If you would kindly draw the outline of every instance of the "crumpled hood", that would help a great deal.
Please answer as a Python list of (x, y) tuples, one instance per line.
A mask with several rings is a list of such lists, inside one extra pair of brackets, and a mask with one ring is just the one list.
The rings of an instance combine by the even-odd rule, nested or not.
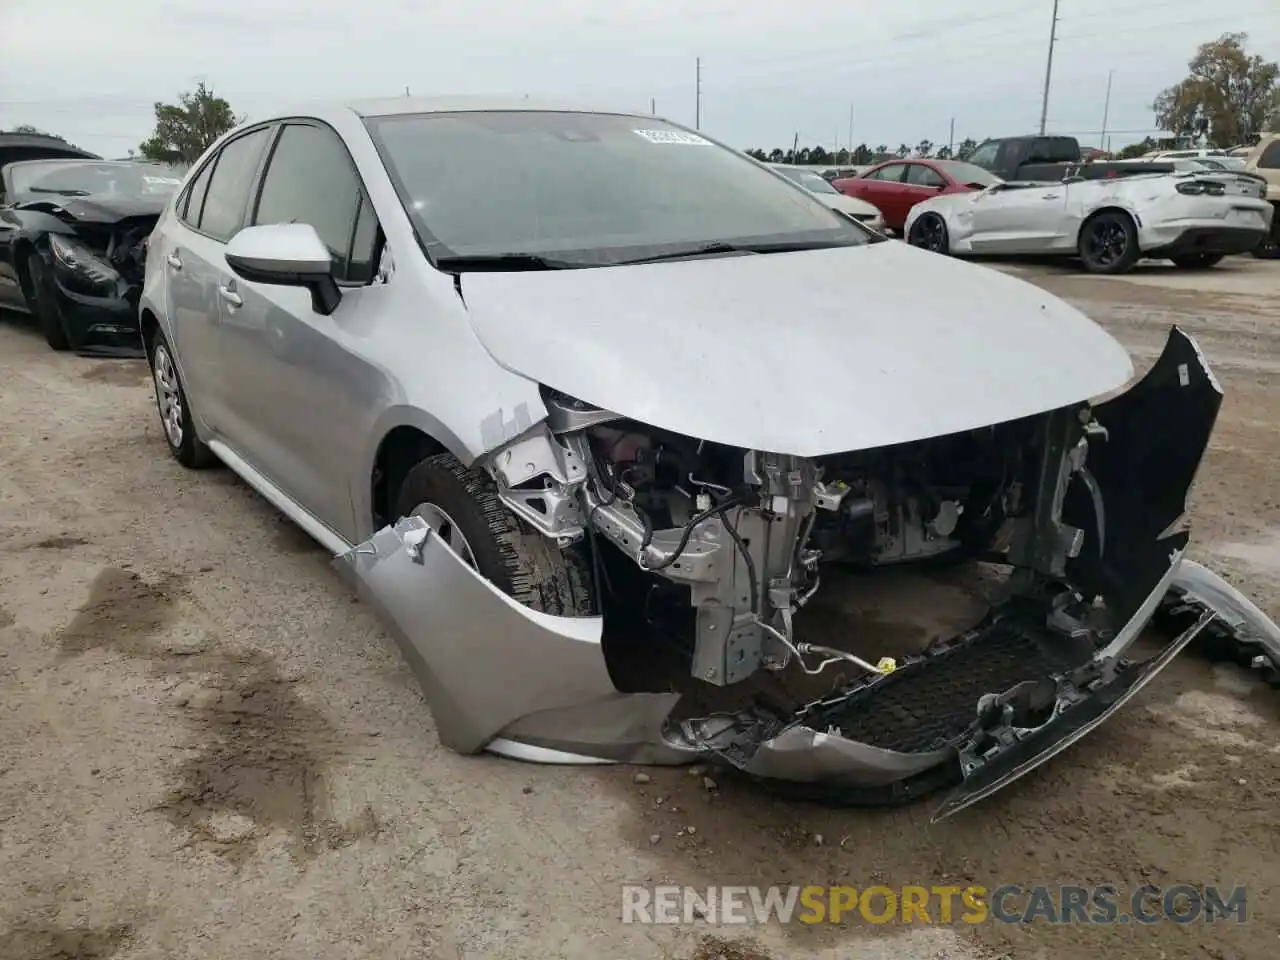
[(1133, 371), (1125, 349), (1090, 319), (1055, 297), (1011, 276), (892, 242), (864, 246), (549, 272), (466, 273), (460, 289), (479, 340), (501, 365), (526, 377), (627, 417), (696, 438), (754, 449), (811, 456), (883, 446), (982, 427), (1096, 397), (1125, 384)]
[(158, 217), (171, 197), (162, 195), (142, 197), (118, 194), (96, 194), (87, 196), (67, 196), (49, 195), (17, 204), (18, 209), (34, 210), (52, 213), (59, 208), (76, 220), (95, 223), (112, 223), (131, 217), (152, 215)]

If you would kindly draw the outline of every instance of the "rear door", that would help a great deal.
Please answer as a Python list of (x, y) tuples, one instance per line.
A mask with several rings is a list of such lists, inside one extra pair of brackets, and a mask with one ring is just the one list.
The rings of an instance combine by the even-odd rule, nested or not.
[(905, 206), (904, 217), (915, 204), (939, 195), (948, 185), (948, 180), (929, 165), (922, 163), (909, 163), (907, 167), (905, 179), (902, 188)]
[(871, 203), (881, 211), (887, 226), (900, 231), (909, 205), (906, 201), (902, 183), (907, 171), (907, 164), (897, 162), (887, 164), (855, 181), (859, 186), (856, 196)]
[(344, 295), (336, 310), (328, 316), (315, 312), (307, 289), (237, 280), (236, 292), (241, 302), (224, 330), (222, 357), (230, 414), (246, 444), (241, 456), (333, 532), (347, 539), (353, 535), (350, 491), (345, 487), (343, 466), (364, 453), (359, 446), (365, 435), (361, 400), (376, 378), (346, 345), (366, 297), (382, 291), (367, 289), (374, 280), (381, 239), (378, 222), (356, 167), (340, 137), (328, 125), (312, 120), (289, 120), (282, 125), (267, 162), (247, 221), (251, 226), (301, 222), (313, 226), (331, 253), (334, 275)]
[(229, 140), (203, 167), (177, 202), (175, 222), (148, 256), (162, 256), (167, 277), (166, 302), (182, 376), (193, 410), (210, 431), (236, 447), (238, 439), (230, 413), (227, 379), (222, 362), (221, 333), (228, 311), (235, 308), (226, 300), (234, 290), (235, 279), (224, 258), (225, 244), (242, 225), (252, 184), (264, 154), (270, 128), (263, 125)]

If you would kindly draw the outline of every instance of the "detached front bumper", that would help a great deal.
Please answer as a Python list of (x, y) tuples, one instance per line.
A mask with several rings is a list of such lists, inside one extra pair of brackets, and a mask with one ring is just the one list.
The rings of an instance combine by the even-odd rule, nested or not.
[[(1280, 629), (1226, 583), (1183, 559), (1189, 535), (1169, 532), (1181, 516), (1221, 403), (1221, 392), (1194, 342), (1175, 328), (1158, 363), (1137, 385), (1094, 411), (1111, 436), (1090, 457), (1099, 545), (1074, 557), (1066, 576), (1082, 595), (1103, 597), (1116, 629), (1097, 631), (1061, 618), (1061, 607), (1035, 596), (1016, 594), (963, 635), (936, 644), (888, 674), (872, 676), (786, 714), (758, 707), (674, 721), (679, 694), (622, 694), (611, 681), (601, 646), (603, 620), (563, 618), (533, 612), (507, 597), (460, 560), (419, 518), (406, 518), (337, 558), (335, 563), (391, 629), (424, 690), (442, 743), (462, 753), (493, 752), (536, 762), (680, 764), (701, 760), (732, 766), (769, 788), (796, 796), (847, 805), (896, 804), (948, 786), (956, 787), (935, 816), (947, 817), (1007, 785), (1085, 736), (1133, 697), (1206, 628), (1251, 638), (1257, 657), (1280, 669)], [(1176, 613), (1177, 633), (1159, 653), (1142, 662), (1132, 662), (1132, 644), (1157, 612)]]

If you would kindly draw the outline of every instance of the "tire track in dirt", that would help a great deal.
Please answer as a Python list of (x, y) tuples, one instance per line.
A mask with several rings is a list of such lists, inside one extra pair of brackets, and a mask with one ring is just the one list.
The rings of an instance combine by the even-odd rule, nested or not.
[(347, 823), (333, 821), (325, 803), (323, 767), (339, 750), (340, 738), (323, 713), (298, 697), (293, 679), (282, 677), (273, 658), (256, 651), (216, 648), (210, 636), (197, 629), (177, 634), (169, 628), (187, 597), (186, 576), (167, 574), (152, 582), (122, 567), (105, 567), (91, 583), (89, 597), (58, 635), (59, 656), (64, 660), (101, 649), (151, 661), (154, 674), (184, 676), (170, 703), (199, 735), (198, 751), (176, 767), (174, 786), (154, 808), (187, 834), (191, 845), (206, 849), (237, 865), (254, 855), (257, 843), (278, 829), (290, 834), (289, 850), (300, 859), (380, 834), (382, 826), (369, 808)]

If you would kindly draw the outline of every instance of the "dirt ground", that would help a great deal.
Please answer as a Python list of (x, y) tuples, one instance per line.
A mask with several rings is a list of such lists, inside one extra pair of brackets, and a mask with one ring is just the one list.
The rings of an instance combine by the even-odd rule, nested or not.
[[(1183, 657), (1110, 723), (1011, 788), (939, 826), (929, 825), (930, 803), (892, 811), (828, 810), (778, 801), (728, 777), (712, 787), (683, 770), (594, 769), (535, 767), (490, 757), (462, 758), (438, 746), (424, 701), (389, 637), (340, 584), (324, 553), (228, 471), (186, 472), (166, 455), (144, 363), (56, 356), (18, 317), (0, 317), (0, 960), (239, 960), (250, 958), (663, 958), (669, 960), (835, 958), (1218, 958), (1273, 957), (1280, 942), (1280, 697), (1240, 670)], [(1004, 267), (1074, 301), (1119, 336), (1143, 367), (1154, 358), (1172, 322), (1198, 336), (1228, 395), (1193, 504), (1194, 554), (1244, 587), (1275, 618), (1280, 611), (1280, 265), (1238, 258), (1203, 276), (1146, 267), (1126, 279), (1094, 279), (1056, 268)], [(1036, 924), (737, 927), (622, 925), (621, 883), (662, 881), (684, 884), (1069, 884), (1249, 886), (1248, 922), (1060, 927)], [(976, 603), (965, 583), (938, 581), (928, 614)], [(847, 605), (864, 626), (886, 618), (891, 596)]]

